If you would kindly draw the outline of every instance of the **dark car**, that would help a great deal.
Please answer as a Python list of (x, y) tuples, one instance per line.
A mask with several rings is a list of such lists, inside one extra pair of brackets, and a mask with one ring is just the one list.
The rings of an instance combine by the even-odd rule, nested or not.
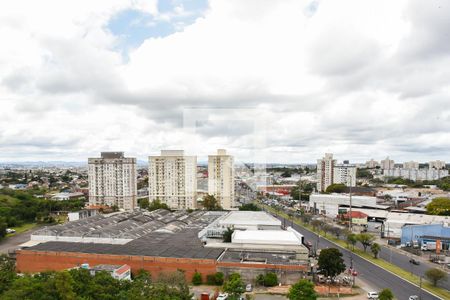
[(415, 265), (419, 265), (421, 263), (419, 261), (413, 258), (412, 258), (408, 261), (411, 263)]

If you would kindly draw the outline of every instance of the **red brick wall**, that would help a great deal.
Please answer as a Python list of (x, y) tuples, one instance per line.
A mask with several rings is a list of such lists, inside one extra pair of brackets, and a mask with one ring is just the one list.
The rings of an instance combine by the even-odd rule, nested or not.
[(193, 275), (196, 270), (206, 277), (207, 274), (214, 274), (216, 271), (216, 261), (209, 259), (195, 259), (173, 258), (152, 257), (138, 256), (111, 255), (103, 254), (92, 254), (65, 252), (42, 252), (26, 250), (19, 250), (17, 253), (17, 271), (24, 273), (32, 273), (51, 270), (63, 270), (79, 266), (85, 262), (92, 266), (99, 264), (129, 264), (133, 273), (141, 269), (145, 269), (151, 273), (153, 277), (157, 277), (160, 272), (173, 272), (179, 269), (186, 271), (186, 278), (190, 281)]
[(133, 256), (98, 254), (91, 254), (67, 252), (52, 252), (23, 250), (19, 250), (16, 257), (17, 261), (17, 271), (24, 273), (32, 273), (53, 270), (63, 270), (79, 266), (84, 263), (88, 263), (91, 266), (102, 264), (114, 264), (118, 265), (127, 264), (131, 267), (132, 272), (144, 269), (150, 272), (152, 277), (156, 278), (160, 272), (173, 272), (179, 269), (186, 271), (186, 279), (190, 281), (195, 271), (200, 272), (206, 280), (206, 275), (217, 273), (217, 267), (222, 267), (246, 269), (274, 269), (290, 271), (307, 271), (307, 265), (275, 265), (251, 263), (227, 262), (218, 262), (212, 259), (165, 258), (160, 257)]

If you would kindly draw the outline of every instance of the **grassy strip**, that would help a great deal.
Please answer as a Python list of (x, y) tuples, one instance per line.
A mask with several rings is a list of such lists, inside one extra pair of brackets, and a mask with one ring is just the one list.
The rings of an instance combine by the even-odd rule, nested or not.
[[(303, 223), (298, 218), (294, 217), (294, 223), (318, 234), (323, 238), (327, 239), (338, 245), (351, 251), (357, 255), (386, 270), (387, 270), (412, 283), (418, 285), (420, 284), (420, 280), (418, 276), (411, 275), (411, 273), (407, 271), (382, 259), (376, 259), (371, 255), (359, 249), (353, 249), (355, 250), (348, 249), (346, 242), (329, 235), (327, 236), (322, 232), (313, 229), (311, 225)], [(426, 280), (422, 280), (422, 288), (444, 299), (450, 299), (450, 292), (442, 288), (436, 287)], [(274, 213), (289, 220), (291, 217), (284, 213), (266, 205), (257, 204), (264, 207), (265, 209)]]
[(16, 231), (15, 233), (7, 234), (7, 237), (13, 236), (17, 234), (19, 234), (32, 229), (37, 226), (37, 223), (27, 223), (20, 226), (10, 228), (13, 229)]

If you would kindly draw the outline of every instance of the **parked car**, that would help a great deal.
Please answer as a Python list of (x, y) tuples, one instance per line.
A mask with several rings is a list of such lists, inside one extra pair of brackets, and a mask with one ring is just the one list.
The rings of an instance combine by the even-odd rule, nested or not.
[(415, 295), (410, 295), (412, 296), (409, 296), (408, 300), (419, 300), (419, 296)]
[(378, 292), (371, 291), (373, 292), (368, 292), (367, 297), (369, 299), (378, 299)]
[(420, 262), (417, 260), (413, 258), (412, 258), (408, 261), (411, 263), (415, 265), (420, 265)]
[(252, 290), (252, 285), (251, 284), (247, 284), (245, 290), (247, 292), (251, 292)]
[(217, 300), (227, 300), (228, 298), (228, 294), (226, 293), (221, 293), (221, 295), (220, 293), (216, 299)]
[(6, 231), (7, 234), (15, 233), (16, 231), (16, 230), (9, 228), (7, 228)]

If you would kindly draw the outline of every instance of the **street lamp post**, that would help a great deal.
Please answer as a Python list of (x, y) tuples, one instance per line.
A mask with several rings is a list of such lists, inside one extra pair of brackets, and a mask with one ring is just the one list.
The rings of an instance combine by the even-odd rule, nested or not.
[(347, 176), (350, 180), (349, 183), (349, 231), (352, 232), (352, 180), (351, 175), (347, 175)]

